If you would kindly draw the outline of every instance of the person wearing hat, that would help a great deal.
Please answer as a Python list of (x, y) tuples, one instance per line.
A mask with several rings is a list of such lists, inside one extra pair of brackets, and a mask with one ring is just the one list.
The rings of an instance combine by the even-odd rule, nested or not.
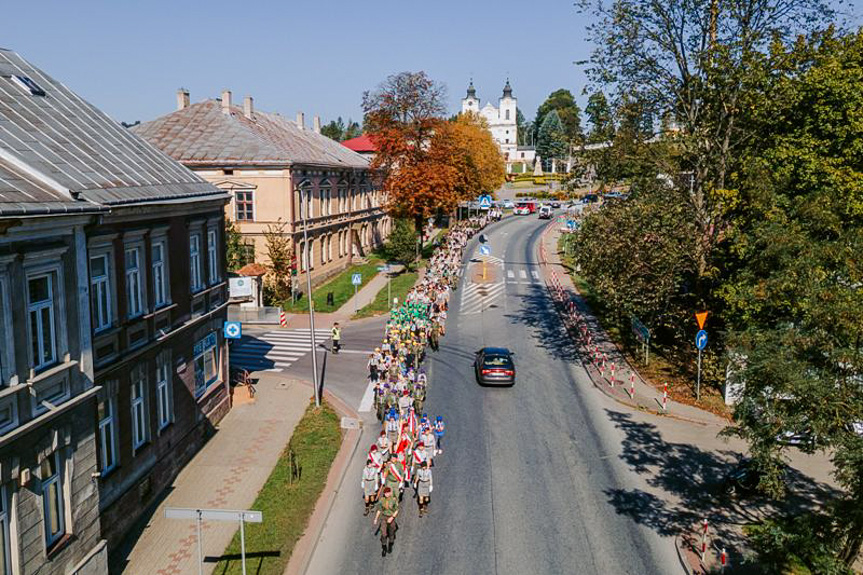
[(410, 395), (410, 389), (405, 388), (402, 395), (398, 400), (398, 404), (400, 415), (403, 416), (407, 413), (408, 409), (413, 405), (413, 399)]
[(434, 425), (435, 447), (435, 452), (438, 454), (443, 453), (442, 442), (445, 432), (445, 424), (441, 416), (437, 416)]
[(383, 517), (380, 529), (381, 534), (382, 556), (386, 556), (387, 552), (392, 552), (393, 545), (395, 540), (396, 531), (398, 528), (396, 521), (399, 511), (399, 502), (391, 487), (388, 485), (384, 487), (382, 496), (377, 503), (377, 510), (373, 521), (373, 525), (377, 525), (380, 518)]
[(414, 485), (416, 490), (419, 510), (419, 517), (423, 517), (427, 513), (427, 509), (430, 502), (430, 497), (433, 487), (432, 471), (427, 461), (423, 461), (417, 471)]
[(422, 413), (426, 396), (426, 389), (424, 380), (419, 380), (414, 387), (413, 394), (414, 409), (416, 413)]
[(361, 486), (363, 493), (365, 505), (364, 515), (367, 516), (371, 510), (376, 499), (378, 490), (380, 486), (380, 481), (379, 470), (370, 456), (363, 471)]

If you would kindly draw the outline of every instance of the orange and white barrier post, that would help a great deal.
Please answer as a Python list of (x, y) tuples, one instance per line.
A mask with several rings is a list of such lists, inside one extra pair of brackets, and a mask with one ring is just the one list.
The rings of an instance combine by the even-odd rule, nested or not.
[(287, 319), (286, 314), (284, 311), (280, 311), (279, 318), (279, 323), (281, 327), (287, 327)]
[(707, 547), (708, 531), (708, 521), (704, 517), (702, 526), (701, 547), (701, 558), (702, 564), (705, 560)]
[[(664, 383), (663, 396), (663, 411), (667, 412), (668, 390), (668, 386), (667, 382)], [(705, 527), (706, 525), (706, 519), (705, 521)]]
[(634, 399), (635, 389), (634, 390), (635, 384), (635, 377), (634, 373), (631, 373), (630, 378), (630, 396), (633, 400)]
[(610, 383), (612, 388), (614, 387), (615, 381), (615, 364), (616, 363), (612, 362), (610, 368)]
[(727, 564), (727, 556), (726, 549), (722, 547), (720, 554), (720, 558), (721, 570), (724, 572), (726, 568)]

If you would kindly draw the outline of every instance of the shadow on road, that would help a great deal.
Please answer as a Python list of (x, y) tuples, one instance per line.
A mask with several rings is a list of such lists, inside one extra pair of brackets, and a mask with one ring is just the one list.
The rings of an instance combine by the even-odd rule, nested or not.
[(790, 467), (785, 468), (789, 497), (783, 501), (773, 501), (758, 496), (730, 499), (722, 493), (721, 484), (724, 477), (740, 459), (742, 455), (730, 449), (706, 451), (692, 444), (666, 442), (655, 424), (634, 420), (631, 414), (608, 409), (606, 413), (615, 426), (625, 434), (621, 459), (652, 488), (651, 492), (638, 489), (610, 489), (605, 491), (609, 502), (618, 512), (666, 537), (691, 532), (694, 526), (706, 518), (710, 524), (713, 544), (729, 549), (731, 565), (743, 565), (739, 552), (746, 547), (739, 527), (777, 513), (798, 513), (821, 506), (825, 500), (835, 496), (837, 492), (830, 486), (815, 480)]
[(583, 354), (563, 326), (557, 311), (546, 290), (545, 286), (533, 284), (529, 292), (521, 296), (523, 306), (518, 312), (506, 314), (506, 318), (513, 323), (522, 323), (532, 329), (536, 346), (545, 351), (554, 358), (570, 362), (583, 362)]

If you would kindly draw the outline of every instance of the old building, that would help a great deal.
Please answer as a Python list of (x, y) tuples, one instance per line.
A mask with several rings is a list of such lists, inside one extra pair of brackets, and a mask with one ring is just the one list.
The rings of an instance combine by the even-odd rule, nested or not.
[[(381, 243), (392, 225), (382, 209), (383, 197), (371, 178), (368, 159), (320, 134), (320, 122), (316, 116), (312, 129), (305, 125), (302, 113), (295, 122), (278, 115), (255, 110), (252, 97), (245, 97), (242, 106), (232, 104), (231, 92), (224, 91), (221, 98), (190, 104), (188, 91), (179, 90), (176, 111), (133, 128), (137, 133), (218, 187), (230, 193), (231, 201), (227, 209), (228, 217), (236, 222), (248, 246), (248, 259), (267, 263), (264, 232), (271, 226), (283, 222), (298, 255), (303, 250), (302, 197), (307, 210), (309, 244), (312, 279), (316, 283), (345, 268), (354, 258), (364, 256), (368, 250)], [(304, 271), (304, 258), (299, 258), (299, 272)], [(298, 282), (298, 287), (305, 288), (305, 282)]]
[(225, 346), (220, 332), (227, 312), (223, 239), (225, 194), (127, 130), (13, 52), (0, 49), (0, 322), (6, 336), (0, 354), (0, 575), (107, 573), (106, 549), (121, 538), (203, 442), (230, 405)]

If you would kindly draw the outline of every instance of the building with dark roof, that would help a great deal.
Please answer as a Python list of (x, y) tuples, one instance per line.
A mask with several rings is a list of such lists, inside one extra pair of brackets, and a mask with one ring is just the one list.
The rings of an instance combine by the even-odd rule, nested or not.
[[(367, 158), (322, 135), (319, 120), (315, 117), (313, 127), (306, 126), (301, 112), (294, 121), (255, 109), (252, 97), (246, 97), (241, 105), (234, 105), (230, 91), (223, 91), (221, 98), (190, 104), (188, 91), (180, 90), (177, 96), (177, 110), (166, 115), (134, 127), (133, 131), (231, 196), (227, 217), (235, 221), (247, 247), (246, 261), (267, 262), (264, 234), (269, 227), (283, 223), (297, 254), (307, 254), (313, 282), (317, 283), (348, 266), (354, 258), (360, 257), (383, 241), (390, 229), (390, 221), (382, 209), (383, 195), (375, 186)], [(303, 250), (302, 197), (307, 208), (309, 247)], [(305, 257), (299, 257), (295, 288), (304, 289)]]
[(108, 548), (119, 540), (195, 452), (230, 405), (226, 350), (221, 334), (227, 303), (223, 246), (225, 193), (123, 127), (13, 51), (0, 50), (0, 319), (6, 341), (0, 349), (0, 573), (107, 574)]

